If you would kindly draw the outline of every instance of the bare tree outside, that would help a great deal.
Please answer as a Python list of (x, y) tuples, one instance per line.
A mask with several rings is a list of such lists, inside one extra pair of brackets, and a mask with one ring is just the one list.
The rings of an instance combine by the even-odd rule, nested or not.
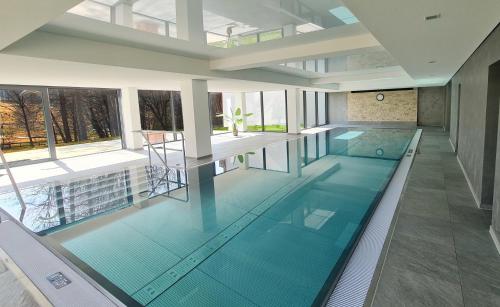
[(92, 142), (115, 139), (120, 138), (120, 132), (118, 110), (118, 98), (116, 90), (98, 89), (83, 89), (60, 88), (56, 89), (49, 89), (50, 109), (55, 137), (57, 145)]
[(177, 131), (182, 131), (184, 127), (183, 125), (181, 96), (179, 91), (142, 90), (139, 90), (139, 101), (141, 124), (142, 129), (147, 130), (162, 130), (171, 131), (175, 129)]
[(32, 149), (37, 147), (46, 146), (47, 143), (42, 101), (40, 93), (26, 90), (0, 90), (0, 126), (1, 148), (6, 152)]

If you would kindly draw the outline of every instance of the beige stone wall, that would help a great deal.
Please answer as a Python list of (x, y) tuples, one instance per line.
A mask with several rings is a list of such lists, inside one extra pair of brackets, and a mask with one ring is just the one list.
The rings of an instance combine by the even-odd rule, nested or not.
[(355, 93), (348, 93), (347, 101), (348, 107), (348, 121), (373, 121), (380, 122), (384, 121), (399, 122), (417, 122), (417, 89), (413, 90), (393, 91), (384, 91), (382, 92), (385, 96), (384, 100), (380, 102), (376, 99), (377, 92)]

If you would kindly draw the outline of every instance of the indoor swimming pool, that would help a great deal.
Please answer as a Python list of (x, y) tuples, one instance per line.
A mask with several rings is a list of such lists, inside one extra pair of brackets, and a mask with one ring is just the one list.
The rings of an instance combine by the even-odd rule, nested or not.
[(134, 167), (68, 182), (31, 187), (22, 190), (27, 207), (22, 211), (13, 193), (0, 195), (1, 208), (20, 222), (45, 244), (53, 248), (100, 285), (128, 306), (306, 306), (321, 304), (339, 278), (355, 246), (415, 134), (415, 129), (337, 128), (285, 142), (274, 143), (265, 147), (184, 171), (155, 166)]

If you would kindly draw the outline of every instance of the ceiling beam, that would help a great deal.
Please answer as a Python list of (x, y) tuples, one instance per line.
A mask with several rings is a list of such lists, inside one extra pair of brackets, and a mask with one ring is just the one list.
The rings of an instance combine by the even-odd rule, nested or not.
[(288, 37), (278, 40), (260, 43), (259, 46), (253, 46), (234, 48), (240, 50), (228, 51), (223, 58), (210, 59), (210, 69), (230, 71), (260, 67), (287, 62), (291, 62), (300, 60), (334, 56), (340, 53), (373, 47), (380, 46), (380, 43), (365, 29), (360, 25), (349, 25), (320, 31), (303, 35)]
[(83, 0), (12, 0), (14, 1), (2, 1), (0, 12), (0, 37), (0, 50), (1, 50), (37, 29), (68, 10)]

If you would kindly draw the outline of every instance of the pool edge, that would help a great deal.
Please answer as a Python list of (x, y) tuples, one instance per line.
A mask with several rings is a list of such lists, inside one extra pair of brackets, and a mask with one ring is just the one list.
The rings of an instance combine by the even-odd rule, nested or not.
[[(417, 129), (414, 136), (390, 181), (379, 203), (375, 209), (365, 229), (351, 255), (351, 256), (337, 282), (333, 284), (331, 291), (326, 297), (322, 305), (330, 307), (343, 306), (371, 306), (380, 275), (383, 267), (398, 216), (399, 206), (401, 196), (406, 188), (408, 175), (410, 171), (419, 146), (422, 134), (422, 129)], [(367, 255), (376, 256), (376, 261), (366, 261)], [(383, 214), (382, 211), (389, 211), (389, 216)], [(410, 155), (409, 150), (413, 150)]]

